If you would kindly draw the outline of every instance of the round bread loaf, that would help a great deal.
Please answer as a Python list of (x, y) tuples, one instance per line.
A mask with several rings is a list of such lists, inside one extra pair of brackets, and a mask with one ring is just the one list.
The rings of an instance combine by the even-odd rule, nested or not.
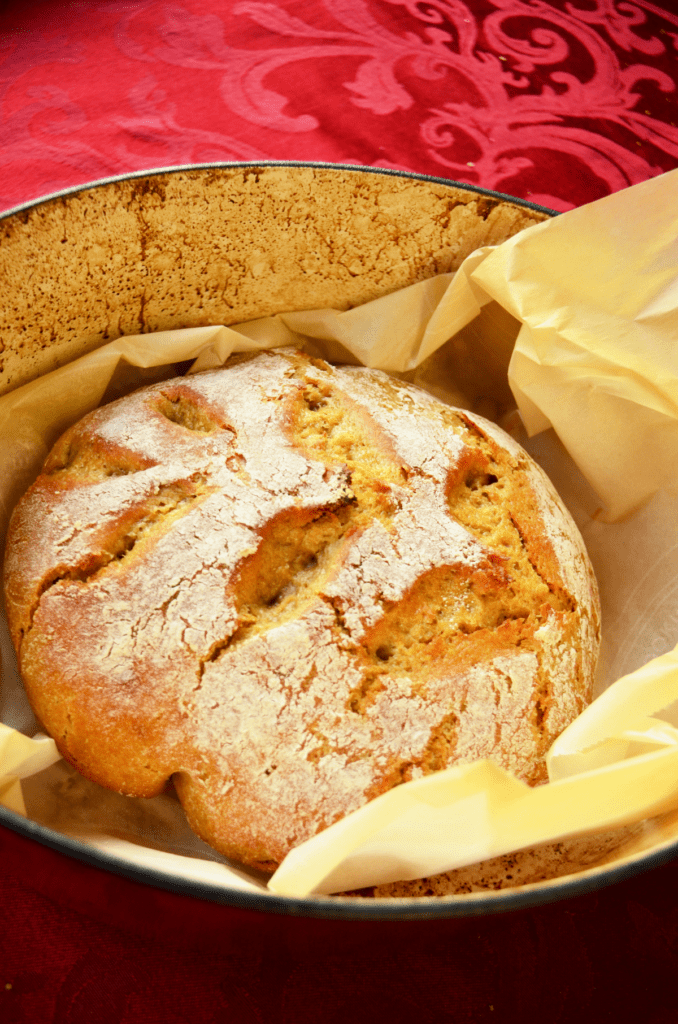
[(272, 870), (290, 849), (377, 795), (407, 780), (485, 756), (533, 785), (545, 779), (544, 755), (553, 740), (589, 701), (599, 644), (598, 592), (583, 542), (548, 479), (517, 444), (494, 425), (377, 371), (353, 367), (334, 368), (290, 349), (234, 359), (227, 367), (147, 387), (88, 415), (61, 438), (11, 519), (5, 562), (5, 590), (9, 624), (34, 712), (68, 761), (94, 781), (129, 795), (155, 796), (172, 777), (191, 825), (211, 846), (241, 862)]

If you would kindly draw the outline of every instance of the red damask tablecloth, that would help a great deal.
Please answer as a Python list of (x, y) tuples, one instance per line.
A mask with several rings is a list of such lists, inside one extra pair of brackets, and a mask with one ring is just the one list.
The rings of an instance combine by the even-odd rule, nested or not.
[[(564, 211), (661, 173), (678, 165), (678, 7), (639, 0), (319, 0), (47, 0), (0, 4), (0, 210), (62, 188), (129, 171), (195, 162), (285, 159), (340, 162), (409, 170), (477, 184)], [(332, 1022), (374, 1019), (465, 1022), (610, 1020), (670, 1024), (678, 1020), (678, 864), (670, 863), (605, 890), (541, 908), (463, 921), (365, 922), (299, 920), (223, 907), (155, 889), (82, 865), (6, 830), (0, 832), (0, 1021), (139, 1024), (143, 1022)]]

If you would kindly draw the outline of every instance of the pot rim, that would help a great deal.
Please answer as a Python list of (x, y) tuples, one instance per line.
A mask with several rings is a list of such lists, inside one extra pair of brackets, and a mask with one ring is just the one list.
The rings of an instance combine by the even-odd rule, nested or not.
[(503, 200), (522, 207), (552, 216), (558, 216), (560, 212), (524, 199), (455, 180), (397, 169), (373, 167), (367, 165), (335, 163), (319, 161), (263, 160), (259, 161), (229, 161), (174, 165), (123, 173), (72, 186), (41, 196), (0, 212), (0, 221), (56, 199), (64, 198), (85, 191), (119, 182), (163, 174), (200, 170), (285, 167), (322, 169), (369, 173), (387, 176), (400, 177), (458, 188), (491, 198)]
[(289, 897), (265, 892), (259, 893), (186, 879), (149, 867), (137, 865), (111, 853), (97, 850), (71, 837), (48, 828), (0, 805), (0, 826), (82, 863), (152, 887), (238, 909), (294, 917), (346, 920), (398, 921), (473, 917), (499, 914), (528, 909), (591, 893), (670, 862), (678, 852), (678, 841), (672, 841), (648, 852), (644, 852), (621, 862), (515, 888), (440, 896), (372, 898), (316, 895), (305, 897)]

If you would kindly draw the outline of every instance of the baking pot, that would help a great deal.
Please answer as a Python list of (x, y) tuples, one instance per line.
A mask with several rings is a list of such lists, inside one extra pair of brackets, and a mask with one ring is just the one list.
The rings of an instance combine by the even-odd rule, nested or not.
[[(504, 195), (440, 179), (396, 171), (314, 163), (268, 162), (263, 163), (194, 165), (128, 174), (60, 192), (7, 211), (0, 219), (0, 277), (3, 293), (0, 369), (0, 394), (10, 391), (119, 336), (208, 324), (235, 324), (286, 311), (330, 307), (345, 310), (423, 279), (456, 270), (465, 257), (479, 246), (496, 243), (555, 214), (551, 211)], [(424, 920), (493, 914), (573, 897), (610, 884), (673, 858), (678, 844), (672, 819), (665, 821), (629, 852), (621, 840), (593, 865), (556, 877), (542, 877), (525, 884), (418, 899), (369, 899), (358, 896), (289, 898), (207, 884), (92, 849), (75, 839), (0, 807), (0, 846), (7, 869), (45, 871), (49, 862), (59, 869), (76, 902), (77, 876), (63, 857), (151, 886), (248, 912), (349, 920)], [(36, 843), (56, 853), (38, 852)]]

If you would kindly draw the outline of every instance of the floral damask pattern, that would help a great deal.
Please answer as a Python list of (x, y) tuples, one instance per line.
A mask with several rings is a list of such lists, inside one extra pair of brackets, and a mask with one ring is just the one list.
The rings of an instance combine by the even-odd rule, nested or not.
[(678, 166), (677, 91), (678, 15), (644, 0), (319, 0), (180, 0), (179, 4), (150, 0), (76, 0), (68, 5), (47, 1), (23, 7), (10, 6), (0, 18), (0, 204), (4, 207), (60, 187), (126, 171), (188, 162), (277, 159), (329, 160), (411, 170), (477, 184), (565, 209)]

